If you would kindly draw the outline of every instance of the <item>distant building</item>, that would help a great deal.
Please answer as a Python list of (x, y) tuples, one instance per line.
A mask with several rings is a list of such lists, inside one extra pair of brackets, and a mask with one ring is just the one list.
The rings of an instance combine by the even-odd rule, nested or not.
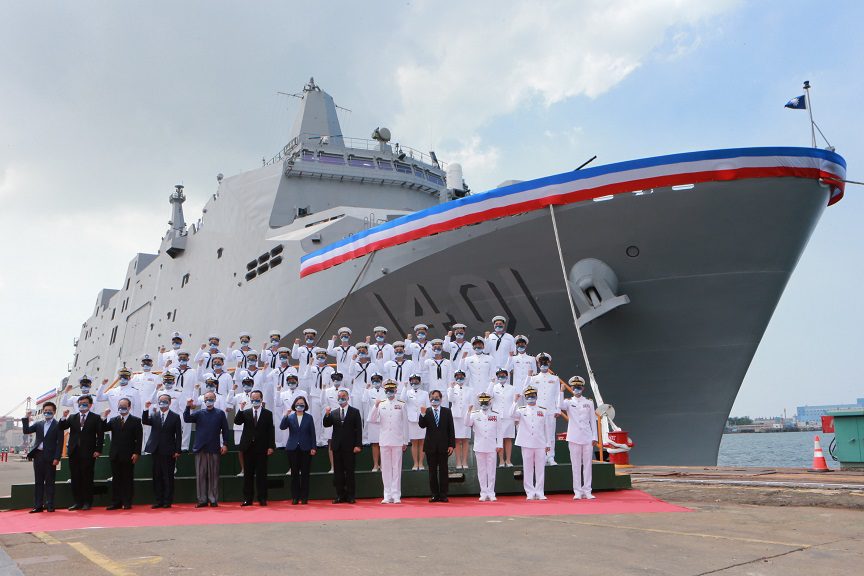
[(796, 410), (796, 417), (799, 422), (820, 422), (821, 416), (825, 415), (829, 412), (849, 409), (860, 408), (864, 407), (864, 398), (858, 398), (855, 404), (824, 405), (814, 406), (799, 406)]

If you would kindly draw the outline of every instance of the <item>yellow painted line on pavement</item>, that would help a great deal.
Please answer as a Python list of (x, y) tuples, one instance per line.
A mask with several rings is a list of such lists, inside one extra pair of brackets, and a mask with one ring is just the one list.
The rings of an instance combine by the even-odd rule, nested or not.
[(61, 540), (58, 540), (49, 534), (45, 532), (32, 532), (33, 535), (44, 543), (49, 545), (53, 545), (62, 544)]
[(83, 556), (97, 566), (109, 573), (115, 576), (138, 576), (122, 564), (97, 551), (89, 546), (81, 542), (66, 542)]
[(159, 563), (163, 560), (161, 556), (146, 556), (130, 559), (124, 562), (125, 565), (130, 566), (150, 565)]

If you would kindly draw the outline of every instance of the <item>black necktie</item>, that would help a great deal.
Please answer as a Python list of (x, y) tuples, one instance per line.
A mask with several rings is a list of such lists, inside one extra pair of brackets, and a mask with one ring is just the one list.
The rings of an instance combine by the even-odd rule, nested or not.
[(453, 359), (457, 359), (460, 357), (461, 351), (464, 346), (465, 343), (463, 341), (463, 343), (457, 346), (456, 352), (454, 358), (450, 358)]
[(346, 359), (348, 351), (350, 347), (349, 346), (345, 346), (340, 348), (344, 351), (343, 352), (342, 361), (344, 362)]
[(254, 422), (257, 427), (258, 417), (258, 409), (255, 409), (254, 412)]
[(214, 355), (210, 354), (206, 363), (206, 368), (208, 369), (210, 368), (213, 357), (213, 356)]
[(276, 362), (278, 357), (278, 353), (271, 350), (271, 369), (275, 369), (276, 367)]
[(345, 416), (345, 412), (344, 408), (340, 408), (340, 421), (344, 422)]
[(245, 352), (241, 349), (239, 350), (243, 358), (242, 362), (243, 368), (248, 368), (247, 359)]
[(436, 360), (437, 370), (437, 378), (440, 379), (442, 378), (442, 366), (443, 360), (439, 361)]
[(502, 337), (499, 336), (496, 343), (496, 352), (497, 352), (500, 346), (502, 341)]
[(160, 414), (160, 418), (161, 420), (160, 424), (164, 426), (165, 420), (165, 412), (161, 412)]
[(283, 370), (280, 370), (279, 375), (279, 384), (280, 388), (284, 386), (285, 373), (287, 370), (287, 368)]
[(325, 368), (319, 367), (318, 366), (317, 383), (317, 389), (321, 389), (323, 384), (322, 381), (322, 376), (324, 369)]
[(396, 362), (397, 368), (395, 378), (397, 381), (401, 381), (402, 373), (402, 368), (404, 361), (402, 362)]
[[(358, 363), (358, 365), (362, 367), (361, 374), (362, 372), (364, 383), (367, 383), (367, 369), (369, 365), (369, 363), (365, 364)], [(356, 376), (355, 379), (356, 381)]]

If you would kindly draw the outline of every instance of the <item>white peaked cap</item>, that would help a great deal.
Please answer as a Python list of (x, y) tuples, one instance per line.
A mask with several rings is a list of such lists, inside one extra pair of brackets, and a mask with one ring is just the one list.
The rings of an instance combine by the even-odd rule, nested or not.
[(507, 322), (507, 321), (506, 317), (500, 315), (496, 315), (498, 316), (493, 317), (492, 321), (493, 323), (500, 320), (501, 321), (505, 323)]

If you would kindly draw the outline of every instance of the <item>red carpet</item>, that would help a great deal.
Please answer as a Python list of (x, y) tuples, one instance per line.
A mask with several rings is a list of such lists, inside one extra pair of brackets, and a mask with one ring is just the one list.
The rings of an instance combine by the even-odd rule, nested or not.
[(309, 505), (294, 506), (287, 502), (272, 502), (265, 508), (257, 506), (240, 508), (238, 503), (225, 503), (216, 508), (197, 509), (191, 504), (176, 505), (168, 510), (151, 510), (149, 506), (139, 505), (128, 511), (107, 511), (103, 508), (82, 512), (70, 512), (64, 509), (53, 513), (29, 514), (26, 509), (0, 513), (0, 534), (83, 529), (177, 525), (230, 524), (296, 522), (315, 522), (386, 519), (568, 515), (591, 514), (627, 514), (661, 512), (685, 512), (689, 509), (667, 503), (637, 489), (596, 493), (596, 500), (572, 500), (572, 495), (562, 494), (550, 495), (546, 501), (527, 501), (523, 496), (500, 496), (497, 502), (479, 502), (476, 497), (453, 497), (449, 503), (431, 504), (424, 499), (404, 499), (401, 504), (381, 505), (377, 499), (359, 500), (356, 505), (333, 504), (328, 501), (311, 501)]

